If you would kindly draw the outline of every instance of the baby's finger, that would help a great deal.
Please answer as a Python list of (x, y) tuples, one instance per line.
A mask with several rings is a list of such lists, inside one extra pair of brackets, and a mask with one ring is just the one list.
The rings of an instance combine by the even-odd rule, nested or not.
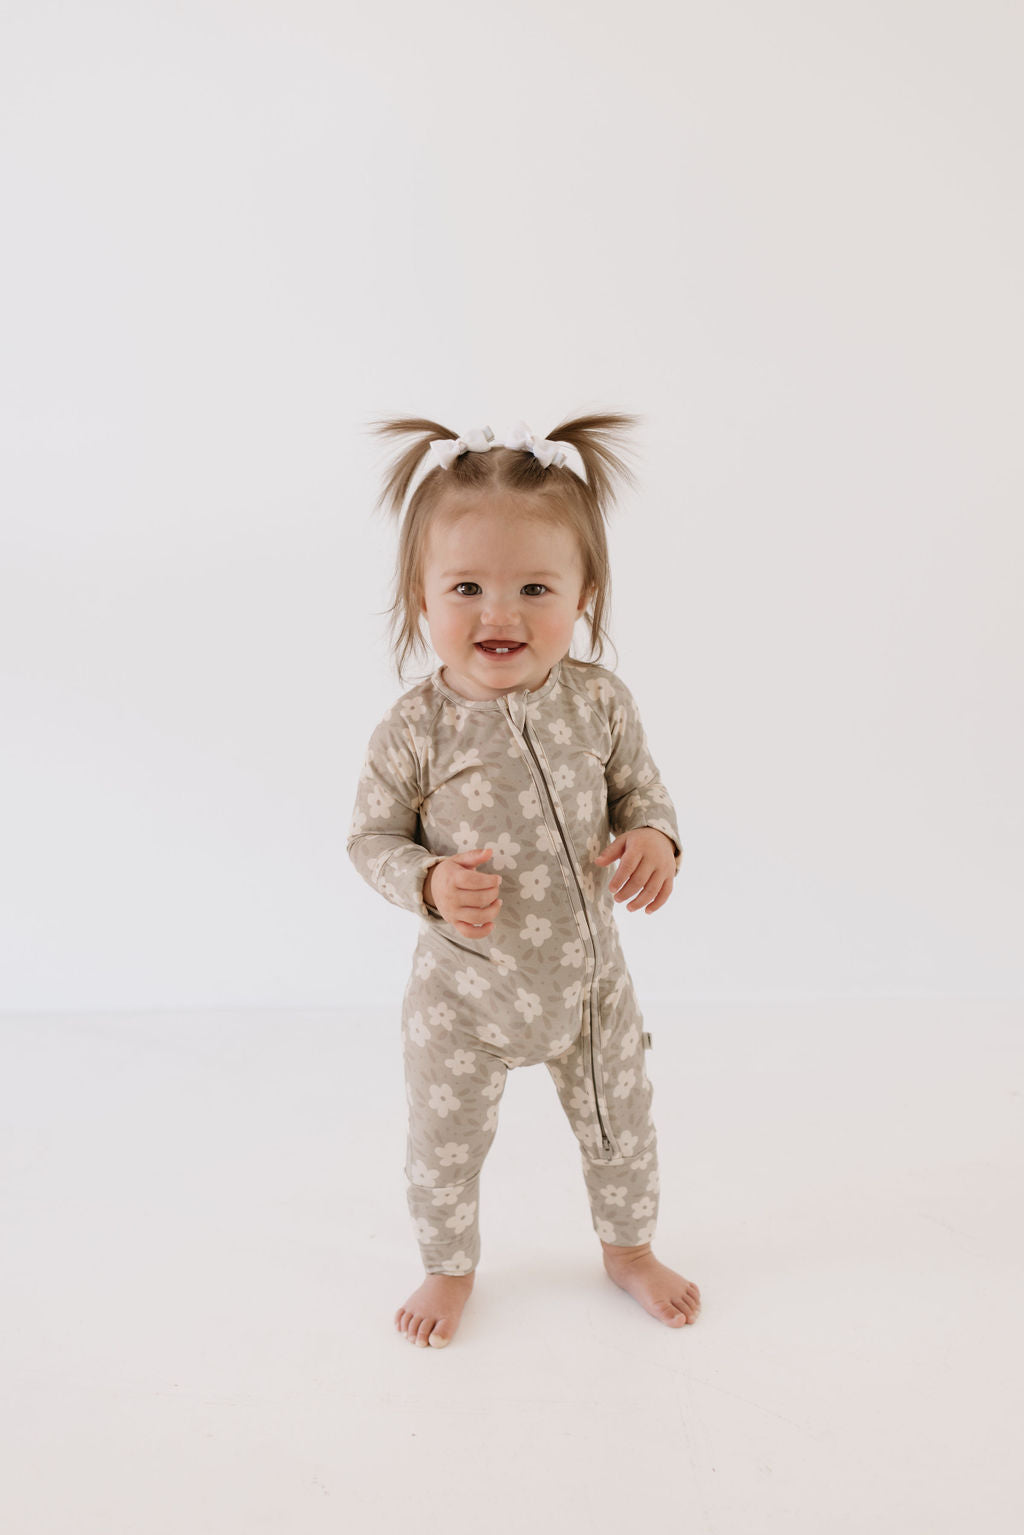
[(666, 903), (673, 888), (673, 881), (670, 879), (666, 879), (654, 900), (646, 907), (648, 914), (659, 909)]

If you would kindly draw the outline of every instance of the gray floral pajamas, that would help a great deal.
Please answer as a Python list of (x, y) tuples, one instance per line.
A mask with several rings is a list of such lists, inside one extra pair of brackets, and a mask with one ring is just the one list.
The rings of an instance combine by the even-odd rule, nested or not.
[[(362, 877), (391, 903), (416, 913), (422, 920), (402, 1007), (402, 1034), (409, 1121), (405, 1171), (409, 1206), (426, 1271), (462, 1275), (478, 1265), (479, 1173), (494, 1136), (508, 1069), (544, 1062), (579, 1143), (594, 1229), (604, 1241), (628, 1247), (653, 1239), (658, 1207), (657, 1144), (644, 1051), (650, 1043), (618, 936), (609, 884), (620, 865), (592, 863), (616, 835), (650, 825), (673, 839), (677, 871), (683, 854), (673, 804), (658, 775), (633, 696), (614, 672), (567, 656), (555, 665), (541, 688), (483, 701), (465, 700), (442, 681), (442, 667), (400, 697), (373, 730), (361, 776), (346, 850)], [(477, 867), (502, 874), (501, 907), (489, 936), (466, 938), (422, 900), (427, 869), (451, 854), (487, 847), (495, 852)]]

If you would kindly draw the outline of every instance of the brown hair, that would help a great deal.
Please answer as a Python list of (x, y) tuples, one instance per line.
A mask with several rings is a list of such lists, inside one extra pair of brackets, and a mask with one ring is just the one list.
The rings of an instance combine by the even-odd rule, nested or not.
[[(570, 445), (578, 451), (586, 474), (585, 481), (566, 464), (545, 469), (532, 452), (493, 444), (489, 452), (467, 451), (457, 456), (446, 470), (435, 463), (413, 493), (401, 524), (398, 559), (390, 608), (391, 648), (400, 682), (404, 682), (403, 668), (410, 652), (427, 651), (421, 628), (422, 572), (427, 535), (438, 513), (465, 495), (482, 496), (520, 494), (541, 507), (544, 514), (576, 535), (583, 563), (583, 586), (594, 593), (584, 613), (590, 628), (590, 660), (600, 660), (606, 635), (602, 620), (610, 603), (611, 581), (604, 522), (613, 499), (613, 480), (616, 475), (635, 487), (635, 475), (606, 440), (629, 429), (640, 417), (608, 413), (582, 416), (562, 423), (547, 434), (548, 439)], [(459, 434), (428, 419), (397, 417), (372, 422), (371, 430), (385, 437), (415, 436), (416, 440), (390, 463), (374, 512), (383, 506), (399, 519), (411, 479), (434, 438), (455, 440)]]

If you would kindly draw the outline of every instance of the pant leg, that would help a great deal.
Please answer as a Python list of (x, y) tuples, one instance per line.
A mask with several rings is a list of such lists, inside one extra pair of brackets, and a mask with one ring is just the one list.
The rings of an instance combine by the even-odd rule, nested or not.
[(660, 1187), (656, 1130), (652, 1112), (653, 1088), (646, 1069), (645, 1050), (649, 1038), (643, 1029), (643, 1020), (628, 982), (612, 991), (600, 1027), (600, 1064), (609, 1119), (621, 1155), (611, 1157), (603, 1148), (597, 1114), (590, 1059), (591, 1042), (582, 1033), (565, 1054), (546, 1062), (567, 1117), (580, 1145), (583, 1171), (594, 1229), (601, 1240), (618, 1246), (636, 1246), (653, 1240), (656, 1229)]
[(479, 1185), (481, 1168), (496, 1133), (500, 1101), (509, 1071), (502, 1059), (486, 1048), (478, 1037), (460, 1029), (454, 1009), (443, 1001), (415, 1006), (408, 993), (402, 1028), (406, 1089), (409, 1112), (406, 1156), (407, 1202), (426, 1272), (461, 1275), (477, 1267), (480, 1255), (479, 1218)]

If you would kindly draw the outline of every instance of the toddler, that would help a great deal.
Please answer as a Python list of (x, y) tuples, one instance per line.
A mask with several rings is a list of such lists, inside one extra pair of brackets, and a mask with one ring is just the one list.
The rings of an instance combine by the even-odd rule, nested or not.
[[(346, 847), (359, 874), (387, 900), (420, 916), (420, 928), (401, 1010), (407, 1107), (406, 1192), (426, 1278), (395, 1315), (395, 1327), (419, 1347), (448, 1345), (456, 1331), (479, 1262), (479, 1181), (510, 1068), (545, 1063), (580, 1146), (585, 1184), (606, 1272), (653, 1316), (673, 1328), (695, 1321), (701, 1300), (697, 1286), (658, 1261), (651, 1249), (658, 1206), (657, 1142), (644, 1051), (650, 1044), (618, 937), (612, 902), (653, 914), (669, 900), (682, 855), (674, 808), (651, 757), (634, 697), (612, 670), (568, 655), (577, 619), (589, 615), (592, 653), (601, 654), (601, 622), (610, 586), (604, 527), (612, 474), (631, 475), (607, 440), (636, 418), (609, 414), (575, 418), (541, 440), (519, 421), (501, 443), (488, 426), (459, 435), (427, 419), (394, 419), (376, 423), (379, 432), (416, 439), (392, 464), (380, 499), (398, 517), (415, 468), (429, 455), (428, 467), (402, 518), (393, 608), (399, 676), (425, 617), (440, 667), (399, 698), (372, 730)], [(586, 478), (569, 467), (562, 444), (577, 450)]]

